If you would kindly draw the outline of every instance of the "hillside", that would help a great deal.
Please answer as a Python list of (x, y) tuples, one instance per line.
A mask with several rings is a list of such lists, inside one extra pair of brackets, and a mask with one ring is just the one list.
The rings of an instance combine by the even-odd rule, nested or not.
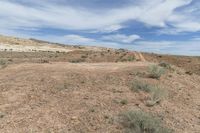
[(143, 55), (145, 58), (147, 60), (151, 62), (167, 62), (181, 68), (185, 69), (188, 74), (192, 74), (194, 73), (200, 75), (200, 57), (196, 56), (197, 57), (193, 56), (194, 57), (190, 56), (183, 56), (167, 55), (161, 55), (155, 54), (143, 53)]
[[(78, 46), (65, 46), (36, 40), (14, 39), (11, 37), (0, 37), (0, 46), (8, 45), (13, 50), (5, 50), (5, 46), (0, 52), (0, 132), (6, 133), (31, 132), (38, 133), (42, 132), (47, 133), (108, 133), (136, 132), (157, 133), (167, 133), (171, 132), (178, 133), (199, 133), (200, 129), (200, 85), (199, 66), (200, 62), (199, 57), (184, 57), (161, 55), (142, 53), (120, 49), (111, 49), (94, 47)], [(154, 117), (148, 117), (141, 115), (134, 117), (134, 115), (129, 115), (126, 111), (137, 111), (146, 113)], [(27, 46), (29, 50), (24, 50), (18, 51), (17, 46), (23, 48)], [(142, 116), (144, 117), (142, 122), (137, 125), (138, 121)], [(160, 119), (156, 122), (153, 118)], [(161, 123), (162, 129), (158, 129)], [(31, 50), (34, 46), (35, 50)], [(46, 48), (41, 50), (41, 47)]]

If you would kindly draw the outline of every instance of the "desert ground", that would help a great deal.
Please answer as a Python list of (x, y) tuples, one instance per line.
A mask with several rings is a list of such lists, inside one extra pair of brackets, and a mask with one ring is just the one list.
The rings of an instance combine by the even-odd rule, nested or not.
[[(57, 44), (53, 44), (32, 39), (23, 39), (1, 36), (0, 41), (0, 113), (0, 132), (5, 133), (121, 133), (125, 132), (132, 133), (196, 133), (200, 133), (200, 57), (192, 57), (161, 55), (136, 52), (122, 49), (114, 49), (80, 46), (65, 46)], [(158, 125), (162, 123), (162, 130), (155, 130), (158, 128), (154, 120), (144, 121), (140, 121), (140, 125), (136, 125), (141, 116), (127, 118), (129, 111), (143, 112), (150, 115), (159, 120)]]

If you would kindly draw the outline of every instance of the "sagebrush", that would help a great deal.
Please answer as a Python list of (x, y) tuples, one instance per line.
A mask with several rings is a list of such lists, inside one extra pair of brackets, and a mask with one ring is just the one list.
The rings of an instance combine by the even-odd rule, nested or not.
[(132, 83), (131, 88), (129, 88), (133, 91), (137, 92), (141, 91), (149, 93), (149, 97), (147, 101), (146, 100), (146, 105), (149, 106), (154, 106), (156, 104), (160, 103), (163, 99), (167, 97), (168, 94), (166, 89), (158, 85), (152, 85), (145, 82), (144, 81), (134, 80)]
[(7, 65), (7, 61), (1, 59), (0, 62), (0, 68), (4, 68), (7, 67), (8, 63)]
[(133, 91), (137, 91), (135, 92), (141, 91), (150, 92), (152, 88), (150, 87), (152, 86), (147, 83), (143, 81), (135, 80), (134, 80), (131, 85), (131, 90)]
[(149, 76), (152, 78), (158, 79), (165, 73), (165, 69), (164, 68), (157, 65), (151, 65), (151, 67), (150, 65), (148, 70), (149, 72)]
[(123, 126), (125, 128), (125, 132), (128, 133), (172, 133), (172, 130), (171, 130), (166, 127), (162, 125), (162, 121), (158, 118), (150, 114), (140, 111), (129, 111), (120, 115), (120, 122)]

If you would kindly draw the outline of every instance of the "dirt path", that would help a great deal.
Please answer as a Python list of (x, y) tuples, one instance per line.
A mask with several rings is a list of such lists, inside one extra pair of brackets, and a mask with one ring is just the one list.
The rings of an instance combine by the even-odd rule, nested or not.
[(141, 60), (139, 61), (145, 62), (146, 61), (143, 55), (141, 54), (143, 53), (138, 52), (134, 52), (134, 54), (136, 58), (136, 60)]

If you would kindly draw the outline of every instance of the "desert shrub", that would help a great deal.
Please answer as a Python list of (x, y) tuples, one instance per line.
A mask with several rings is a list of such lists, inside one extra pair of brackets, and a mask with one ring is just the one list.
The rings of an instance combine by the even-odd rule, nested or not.
[(172, 68), (170, 64), (166, 62), (161, 62), (160, 61), (159, 66), (163, 67), (167, 69), (171, 69)]
[(155, 85), (151, 85), (147, 83), (136, 80), (135, 81), (134, 80), (130, 89), (133, 91), (137, 92), (142, 91), (147, 92), (149, 93), (149, 97), (147, 101), (146, 100), (146, 105), (149, 106), (153, 106), (159, 103), (165, 98), (167, 97), (167, 93), (166, 89), (163, 88), (159, 86)]
[(123, 58), (118, 61), (122, 62), (126, 62), (129, 61), (125, 58)]
[(8, 59), (9, 62), (13, 62), (13, 59)]
[(101, 56), (104, 56), (106, 54), (102, 53), (101, 52)]
[(121, 48), (116, 51), (120, 52), (127, 52), (127, 50), (125, 49), (124, 49)]
[(92, 108), (88, 111), (91, 112), (92, 112), (92, 113), (96, 111), (94, 110), (96, 109)]
[(163, 88), (162, 88), (159, 86), (152, 86), (151, 89), (149, 98), (146, 103), (147, 106), (154, 106), (156, 104), (160, 103), (163, 99), (167, 97), (167, 91)]
[(132, 62), (130, 61), (135, 61), (135, 57), (131, 56), (128, 57), (128, 61)]
[(1, 59), (0, 62), (0, 68), (4, 68), (7, 67), (7, 61)]
[(49, 63), (49, 60), (45, 59), (42, 59), (41, 58), (40, 63)]
[(80, 58), (81, 59), (73, 59), (68, 62), (72, 63), (76, 63), (85, 62), (85, 60)]
[(87, 58), (89, 56), (83, 55), (82, 54), (81, 58)]
[(127, 103), (129, 102), (125, 99), (124, 99), (119, 102), (123, 105), (129, 104)]
[(139, 91), (150, 92), (151, 90), (151, 85), (147, 84), (147, 83), (136, 80), (134, 80), (131, 85), (131, 90), (134, 91), (138, 92)]
[(120, 115), (120, 122), (124, 127), (126, 132), (129, 133), (170, 133), (173, 131), (169, 129), (162, 125), (162, 121), (158, 118), (153, 116), (153, 115), (140, 111), (129, 111)]
[(165, 69), (159, 66), (155, 65), (151, 65), (150, 67), (149, 65), (149, 70), (148, 70), (150, 75), (148, 75), (152, 78), (158, 79), (165, 73)]

